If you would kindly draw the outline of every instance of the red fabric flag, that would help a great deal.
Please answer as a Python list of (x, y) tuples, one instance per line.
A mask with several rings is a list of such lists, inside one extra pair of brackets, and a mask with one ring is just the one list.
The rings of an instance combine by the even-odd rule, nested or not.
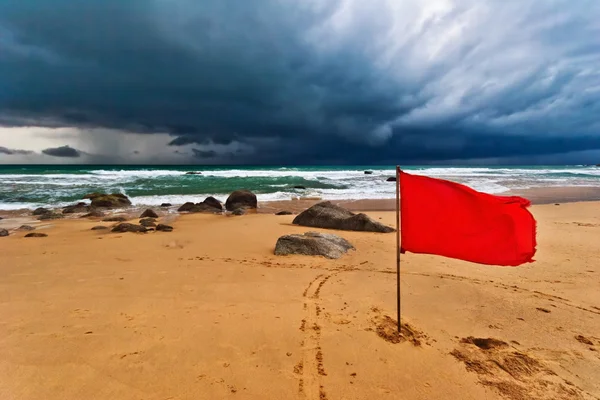
[(412, 175), (399, 171), (401, 225), (401, 252), (433, 254), (489, 265), (515, 266), (532, 261), (536, 250), (536, 221), (527, 208), (530, 204), (529, 200), (519, 197), (497, 196), (479, 192), (458, 183), (421, 176)]

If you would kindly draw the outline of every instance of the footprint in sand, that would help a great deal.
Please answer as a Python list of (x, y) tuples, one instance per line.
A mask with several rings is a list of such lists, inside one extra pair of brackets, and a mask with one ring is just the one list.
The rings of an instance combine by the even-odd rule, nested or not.
[(519, 400), (526, 399), (544, 399), (548, 398), (565, 399), (581, 399), (583, 394), (582, 390), (559, 376), (541, 361), (529, 355), (517, 350), (506, 342), (495, 338), (484, 338), (468, 337), (460, 340), (458, 347), (450, 353), (459, 361), (465, 364), (466, 370), (477, 374), (482, 385), (493, 388), (509, 399)]

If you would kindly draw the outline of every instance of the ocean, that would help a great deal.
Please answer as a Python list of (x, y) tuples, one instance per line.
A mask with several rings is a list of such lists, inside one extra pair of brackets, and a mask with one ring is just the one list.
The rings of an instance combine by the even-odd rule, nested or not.
[[(96, 191), (119, 192), (130, 197), (134, 205), (159, 205), (163, 203), (181, 204), (187, 201), (197, 202), (210, 195), (224, 201), (229, 193), (237, 189), (245, 188), (254, 191), (260, 201), (289, 200), (293, 197), (319, 197), (332, 200), (347, 199), (382, 199), (395, 197), (395, 186), (393, 182), (386, 182), (386, 178), (394, 176), (394, 166), (298, 167), (209, 167), (187, 166), (119, 166), (98, 165), (90, 166), (16, 166), (0, 165), (0, 210), (31, 209), (42, 206), (63, 206), (80, 200), (85, 194)], [(514, 189), (585, 186), (600, 187), (600, 168), (591, 166), (481, 167), (413, 167), (404, 168), (408, 172), (460, 182), (480, 191), (497, 194)], [(200, 171), (202, 175), (185, 175), (191, 171)]]

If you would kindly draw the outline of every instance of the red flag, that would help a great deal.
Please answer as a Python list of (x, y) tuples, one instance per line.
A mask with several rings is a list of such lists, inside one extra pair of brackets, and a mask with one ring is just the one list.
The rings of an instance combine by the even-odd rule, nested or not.
[(536, 251), (536, 221), (527, 208), (530, 204), (529, 200), (519, 197), (497, 196), (479, 192), (458, 183), (421, 176), (411, 175), (400, 171), (400, 193), (401, 229), (401, 252), (434, 254), (484, 264), (495, 265), (516, 266), (531, 261)]

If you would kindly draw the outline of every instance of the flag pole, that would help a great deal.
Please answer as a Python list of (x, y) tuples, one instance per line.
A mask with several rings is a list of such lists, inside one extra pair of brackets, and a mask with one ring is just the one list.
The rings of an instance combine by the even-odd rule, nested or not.
[(400, 198), (399, 194), (400, 180), (400, 167), (396, 165), (396, 264), (397, 286), (397, 317), (398, 333), (402, 332), (401, 331), (401, 308), (400, 285), (400, 219), (399, 206)]

